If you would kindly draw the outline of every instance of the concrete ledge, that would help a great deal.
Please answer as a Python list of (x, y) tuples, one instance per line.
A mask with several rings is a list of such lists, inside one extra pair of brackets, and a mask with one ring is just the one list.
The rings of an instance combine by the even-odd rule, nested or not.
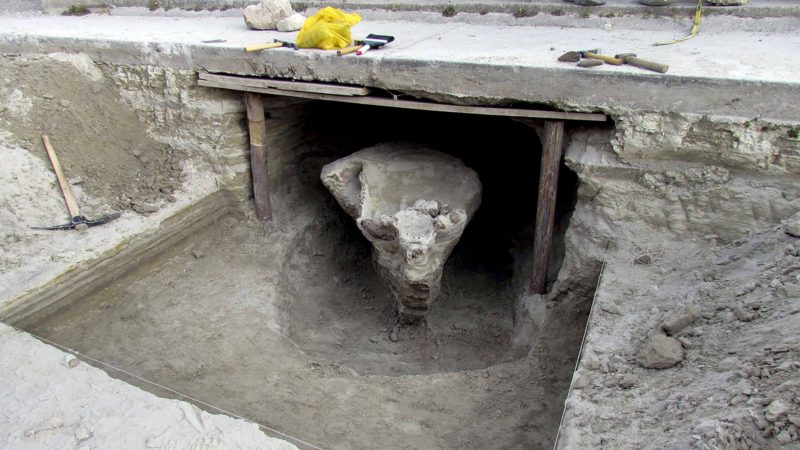
[[(587, 8), (560, 0), (416, 0), (409, 2), (399, 2), (395, 0), (371, 0), (307, 1), (297, 0), (292, 2), (296, 10), (331, 6), (343, 9), (375, 10), (415, 12), (424, 11), (442, 13), (445, 7), (452, 7), (453, 13), (474, 13), (478, 14), (499, 13), (512, 15), (517, 18), (533, 17), (538, 15), (596, 17), (635, 16), (646, 18), (682, 18), (691, 16), (698, 3), (694, 0), (677, 0), (671, 5), (663, 7), (648, 7), (631, 0), (608, 0), (605, 5)], [(27, 10), (42, 9), (55, 14), (72, 5), (84, 5), (101, 8), (106, 6), (147, 8), (152, 11), (213, 11), (241, 9), (257, 0), (115, 0), (111, 1), (95, 0), (41, 0), (41, 2), (27, 3)], [(736, 7), (704, 5), (704, 16), (729, 16), (747, 18), (767, 18), (800, 17), (800, 6), (791, 0), (760, 0)], [(11, 0), (18, 10), (25, 6), (18, 0)]]
[[(363, 21), (354, 28), (354, 37), (377, 31), (398, 38), (389, 47), (360, 56), (337, 57), (333, 51), (277, 49), (249, 55), (242, 50), (245, 45), (277, 39), (293, 39), (293, 34), (247, 30), (240, 18), (207, 16), (194, 18), (160, 17), (125, 17), (92, 15), (81, 17), (0, 18), (0, 52), (82, 52), (98, 62), (128, 65), (152, 65), (212, 72), (360, 85), (461, 104), (512, 104), (516, 102), (543, 104), (566, 110), (612, 113), (635, 110), (734, 116), (794, 122), (800, 115), (800, 77), (785, 56), (798, 36), (784, 33), (707, 33), (680, 45), (653, 47), (652, 43), (678, 36), (681, 29), (660, 31), (573, 29), (375, 21)], [(555, 60), (564, 51), (600, 46), (609, 53), (630, 51), (671, 66), (668, 74), (658, 74), (631, 67), (604, 66), (594, 69), (582, 69)], [(203, 40), (222, 39), (224, 43), (204, 44)], [(730, 41), (745, 42), (747, 46), (727, 46)]]

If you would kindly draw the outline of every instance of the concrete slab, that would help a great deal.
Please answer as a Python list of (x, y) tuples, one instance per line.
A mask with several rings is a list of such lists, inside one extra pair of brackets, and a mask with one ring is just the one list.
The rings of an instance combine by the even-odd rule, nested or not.
[[(0, 52), (45, 51), (85, 52), (97, 61), (122, 64), (150, 64), (228, 73), (344, 83), (415, 93), (423, 97), (447, 97), (467, 103), (508, 102), (516, 101), (547, 104), (565, 109), (614, 111), (636, 109), (794, 120), (800, 112), (800, 76), (786, 56), (800, 44), (800, 31), (748, 32), (716, 31), (712, 25), (695, 39), (676, 45), (656, 47), (652, 44), (683, 35), (686, 30), (679, 26), (655, 31), (608, 27), (592, 29), (539, 26), (495, 26), (459, 23), (431, 23), (365, 20), (353, 28), (356, 37), (373, 32), (396, 35), (396, 41), (384, 49), (361, 56), (337, 57), (335, 53), (316, 50), (274, 50), (248, 55), (241, 49), (246, 45), (278, 38), (294, 40), (294, 34), (248, 30), (239, 17), (220, 17), (206, 14), (195, 17), (110, 16), (94, 15), (79, 17), (44, 16), (0, 18)], [(609, 53), (630, 52), (670, 65), (670, 71), (664, 75), (626, 66), (604, 66), (588, 70), (555, 61), (564, 51), (600, 47)], [(206, 44), (201, 41), (221, 38), (224, 43)]]
[[(452, 6), (455, 13), (504, 13), (527, 17), (537, 15), (571, 15), (590, 16), (629, 15), (666, 17), (685, 14), (693, 11), (697, 4), (697, 0), (675, 0), (670, 6), (650, 7), (640, 4), (634, 0), (607, 0), (604, 5), (595, 7), (585, 7), (572, 3), (568, 0), (418, 0), (399, 2), (395, 0), (346, 0), (322, 1), (310, 1), (296, 2), (295, 8), (333, 6), (344, 9), (375, 9), (395, 12), (402, 11), (433, 11), (441, 13), (446, 6)], [(735, 7), (704, 5), (705, 16), (721, 15), (754, 18), (800, 16), (800, 5), (791, 0), (759, 0)], [(255, 0), (227, 0), (223, 2), (216, 0), (158, 0), (156, 11), (193, 11), (204, 10), (215, 11), (220, 9), (237, 10), (255, 2)], [(41, 2), (28, 3), (28, 9), (44, 9), (52, 13), (58, 13), (68, 5), (79, 4), (102, 7), (107, 4), (99, 0), (92, 1), (78, 0), (41, 0)], [(117, 7), (132, 7), (149, 8), (153, 5), (150, 0), (116, 0), (112, 3)]]

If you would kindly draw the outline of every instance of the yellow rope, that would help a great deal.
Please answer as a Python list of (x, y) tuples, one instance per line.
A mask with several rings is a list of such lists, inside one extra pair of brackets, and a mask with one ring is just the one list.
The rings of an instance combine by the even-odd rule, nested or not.
[(703, 0), (698, 0), (697, 8), (695, 14), (692, 30), (691, 30), (690, 34), (684, 37), (670, 41), (664, 42), (655, 43), (654, 46), (660, 46), (673, 44), (688, 40), (694, 37), (698, 34), (701, 18), (702, 8), (702, 4)]

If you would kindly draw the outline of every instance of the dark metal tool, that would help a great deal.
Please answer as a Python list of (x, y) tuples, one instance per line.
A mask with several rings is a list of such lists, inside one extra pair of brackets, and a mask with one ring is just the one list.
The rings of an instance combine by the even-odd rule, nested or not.
[(83, 231), (90, 227), (105, 224), (120, 217), (120, 213), (116, 212), (105, 216), (95, 220), (90, 220), (80, 214), (76, 201), (72, 193), (68, 183), (64, 175), (59, 161), (51, 144), (47, 135), (43, 135), (42, 139), (49, 158), (53, 166), (58, 181), (65, 199), (71, 218), (69, 223), (65, 224), (46, 227), (32, 227), (33, 229), (48, 230), (62, 230), (75, 229), (79, 231)]
[(297, 50), (298, 48), (297, 44), (291, 42), (283, 41), (275, 39), (272, 43), (254, 45), (245, 47), (245, 52), (254, 52), (269, 49), (283, 47), (288, 47)]
[(667, 73), (669, 66), (664, 64), (659, 63), (642, 59), (637, 57), (635, 53), (624, 53), (615, 55), (615, 57), (620, 59), (626, 64), (661, 73)]
[(559, 57), (557, 61), (564, 62), (578, 62), (584, 58), (598, 60), (602, 61), (608, 64), (617, 65), (622, 65), (623, 63), (622, 59), (600, 54), (600, 49), (593, 49), (591, 50), (571, 51), (567, 52)]

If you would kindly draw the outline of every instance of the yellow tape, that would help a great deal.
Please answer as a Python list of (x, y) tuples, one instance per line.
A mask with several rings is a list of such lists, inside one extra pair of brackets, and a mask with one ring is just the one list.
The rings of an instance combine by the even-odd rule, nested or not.
[(703, 0), (698, 0), (698, 3), (695, 15), (692, 29), (689, 35), (678, 39), (666, 42), (655, 43), (654, 45), (657, 46), (669, 45), (685, 41), (694, 37), (698, 34), (700, 25), (702, 9), (702, 4)]

